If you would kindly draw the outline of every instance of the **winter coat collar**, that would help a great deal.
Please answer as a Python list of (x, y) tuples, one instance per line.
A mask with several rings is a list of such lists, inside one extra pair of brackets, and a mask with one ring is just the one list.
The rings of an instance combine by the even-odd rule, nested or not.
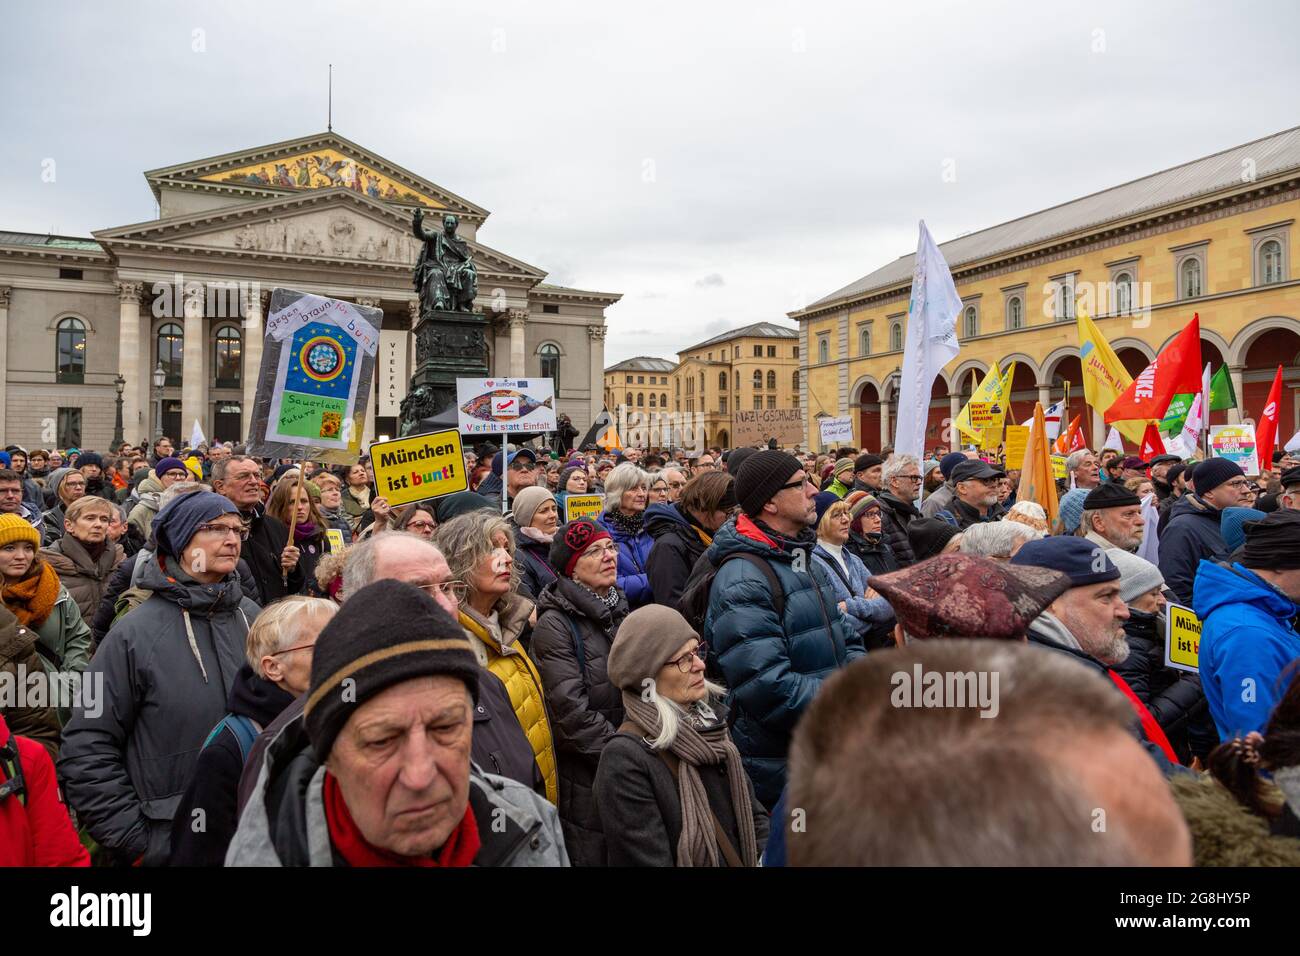
[(1196, 515), (1211, 521), (1217, 526), (1221, 523), (1222, 512), (1207, 503), (1194, 493), (1189, 492), (1179, 497), (1171, 507), (1170, 520), (1184, 514)]
[(1229, 605), (1248, 605), (1277, 619), (1283, 628), (1290, 628), (1290, 622), (1300, 611), (1296, 604), (1276, 588), (1242, 565), (1221, 563), (1202, 560), (1197, 568), (1193, 597), (1194, 610), (1203, 622), (1213, 612)]
[(124, 557), (124, 552), (120, 545), (110, 542), (97, 561), (91, 557), (82, 544), (70, 534), (66, 534), (47, 549), (53, 555), (63, 556), (78, 571), (97, 580), (105, 580)]
[(883, 504), (891, 508), (894, 512), (914, 518), (921, 517), (921, 513), (917, 507), (912, 503), (905, 502), (886, 491), (875, 495), (877, 500)]
[(506, 596), (505, 602), (497, 605), (497, 622), (501, 635), (501, 644), (496, 641), (486, 619), (466, 602), (460, 605), (463, 626), (468, 627), (481, 641), (491, 646), (496, 653), (501, 655), (515, 653), (521, 650), (516, 643), (526, 626), (534, 606), (533, 602), (514, 592)]
[(1048, 611), (1044, 611), (1030, 623), (1029, 633), (1042, 638), (1044, 642), (1084, 654), (1081, 646), (1072, 633), (1061, 621)]
[(229, 697), (228, 706), (231, 713), (248, 717), (261, 728), (267, 727), (295, 698), (275, 684), (255, 674), (246, 661), (234, 678)]
[(243, 597), (243, 593), (237, 573), (228, 574), (222, 581), (209, 585), (198, 582), (182, 571), (173, 559), (166, 559), (167, 569), (163, 570), (156, 559), (147, 562), (140, 576), (140, 586), (150, 591), (155, 595), (192, 613), (209, 616), (216, 613), (231, 612), (239, 608)]
[(625, 597), (620, 591), (618, 603), (612, 610), (595, 595), (571, 579), (561, 577), (544, 589), (538, 600), (537, 606), (539, 617), (545, 610), (556, 610), (568, 617), (581, 617), (589, 619), (607, 631), (618, 624), (630, 611)]

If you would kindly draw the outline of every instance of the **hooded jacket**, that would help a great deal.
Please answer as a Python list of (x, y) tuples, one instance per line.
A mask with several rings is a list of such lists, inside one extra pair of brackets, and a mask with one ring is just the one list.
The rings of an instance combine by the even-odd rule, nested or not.
[(167, 572), (152, 560), (142, 572), (142, 585), (154, 593), (112, 627), (86, 673), (103, 681), (103, 714), (93, 715), (78, 707), (66, 729), (58, 768), (69, 803), (94, 839), (122, 861), (161, 865), (168, 857), (172, 817), (193, 773), (199, 751), (212, 728), (227, 712), (230, 690), (244, 659), (247, 631), (260, 608), (243, 595), (237, 576), (231, 574), (218, 584), (203, 585), (183, 575), (172, 561)]
[(881, 531), (883, 538), (893, 553), (899, 568), (907, 567), (915, 563), (916, 558), (907, 533), (907, 529), (912, 520), (921, 517), (921, 513), (913, 504), (902, 501), (889, 492), (876, 494), (876, 499), (880, 506), (881, 518)]
[[(27, 675), (41, 673), (46, 666), (36, 648), (37, 633), (19, 623), (15, 615), (0, 605), (0, 679), (26, 682)], [(15, 700), (12, 707), (6, 704), (0, 712), (14, 734), (32, 739), (45, 747), (51, 757), (57, 757), (60, 743), (60, 722), (53, 707), (37, 706)]]
[[(50, 755), (39, 742), (11, 733), (4, 717), (0, 715), (0, 748), (12, 749), (22, 774), (23, 792), (0, 796), (0, 867), (89, 867), (89, 853), (81, 843), (59, 794), (54, 765)], [(4, 765), (0, 763), (0, 785), (9, 780)]]
[(1273, 708), (1284, 693), (1291, 677), (1286, 668), (1300, 656), (1300, 636), (1291, 622), (1300, 610), (1296, 603), (1241, 564), (1217, 564), (1207, 560), (1200, 563), (1191, 604), (1202, 625), (1198, 660), (1202, 686), (1221, 741), (1256, 730), (1263, 732)]
[(160, 509), (160, 498), (164, 489), (159, 479), (151, 472), (138, 486), (138, 501), (129, 513), (128, 524), (137, 530), (142, 540), (148, 540), (152, 523)]
[[(784, 788), (788, 747), (795, 726), (825, 680), (832, 672), (866, 653), (861, 637), (847, 632), (831, 598), (832, 589), (825, 572), (811, 557), (815, 539), (810, 530), (796, 540), (775, 538), (744, 514), (718, 530), (708, 551), (709, 559), (718, 570), (711, 585), (703, 632), (729, 689), (727, 705), (736, 714), (732, 734), (761, 803), (771, 808)], [(742, 550), (767, 560), (784, 593), (784, 617), (778, 618), (766, 576), (746, 560), (723, 561)], [(800, 570), (794, 568), (797, 553)]]
[(618, 548), (616, 582), (619, 589), (626, 597), (630, 608), (634, 609), (654, 601), (647, 571), (647, 563), (654, 540), (643, 526), (639, 533), (631, 534), (619, 529), (613, 522), (609, 521), (607, 513), (601, 513), (598, 523), (608, 532)]
[(653, 603), (677, 608), (691, 571), (712, 540), (703, 529), (692, 523), (678, 505), (671, 503), (658, 503), (647, 506), (643, 527), (653, 540), (645, 565)]
[[(172, 828), (169, 865), (220, 867), (237, 824), (236, 800), (238, 784), (243, 767), (243, 753), (233, 729), (219, 722), (206, 739), (197, 759), (191, 780), (177, 807)], [(229, 697), (229, 716), (245, 717), (252, 721), (255, 731), (265, 728), (295, 699), (275, 684), (258, 677), (246, 662), (236, 675)], [(203, 828), (195, 829), (193, 811), (197, 808), (202, 810)]]
[(1159, 530), (1159, 568), (1165, 580), (1167, 589), (1175, 593), (1178, 603), (1188, 606), (1192, 605), (1194, 580), (1199, 563), (1203, 560), (1214, 562), (1227, 558), (1228, 551), (1221, 534), (1220, 525), (1222, 513), (1204, 502), (1198, 495), (1188, 493), (1175, 500), (1170, 510), (1170, 519), (1167, 527)]
[[(316, 757), (306, 737), (302, 721), (291, 721), (265, 749), (255, 788), (242, 814), (226, 855), (225, 866), (346, 866), (335, 850), (330, 839), (322, 792), (325, 769)], [(469, 804), (477, 822), (481, 844), (474, 866), (509, 867), (567, 866), (569, 862), (556, 808), (522, 783), (487, 773), (471, 763), (469, 779)]]
[(549, 544), (535, 540), (525, 533), (511, 517), (510, 524), (516, 543), (516, 554), (521, 566), (521, 580), (520, 593), (535, 602), (547, 585), (556, 580), (557, 576), (549, 561)]
[[(612, 610), (589, 591), (569, 578), (559, 578), (542, 592), (538, 602), (538, 619), (533, 631), (532, 652), (545, 689), (559, 766), (559, 809), (570, 859), (578, 866), (602, 866), (606, 864), (605, 846), (593, 792), (596, 771), (604, 745), (613, 737), (624, 716), (621, 691), (611, 683), (607, 673), (607, 660), (618, 627), (629, 611), (622, 594)], [(574, 635), (575, 627), (582, 641), (582, 657), (580, 661)]]
[(98, 559), (92, 558), (82, 543), (72, 535), (66, 535), (41, 551), (41, 556), (52, 566), (75, 603), (83, 620), (88, 621), (92, 619), (106, 590), (113, 571), (126, 558), (122, 546), (110, 541)]

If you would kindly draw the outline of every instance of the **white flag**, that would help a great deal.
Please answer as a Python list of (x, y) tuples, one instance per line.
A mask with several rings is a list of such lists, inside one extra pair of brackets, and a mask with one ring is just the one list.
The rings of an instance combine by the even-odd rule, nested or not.
[[(1045, 431), (1049, 442), (1055, 442), (1059, 436), (1063, 402), (1056, 402), (1044, 410)], [(1022, 427), (1028, 427), (1032, 429), (1033, 423), (1033, 417), (1022, 423)]]
[(1111, 426), (1102, 449), (1112, 449), (1123, 453), (1124, 450), (1121, 435), (1116, 427)]
[(924, 458), (925, 433), (928, 421), (933, 383), (945, 364), (957, 356), (960, 348), (955, 323), (962, 306), (949, 269), (923, 220), (921, 222), (908, 311), (906, 341), (902, 366), (894, 447), (896, 453)]
[(191, 449), (197, 448), (201, 444), (205, 443), (205, 438), (198, 420), (196, 418), (192, 431), (189, 444)]

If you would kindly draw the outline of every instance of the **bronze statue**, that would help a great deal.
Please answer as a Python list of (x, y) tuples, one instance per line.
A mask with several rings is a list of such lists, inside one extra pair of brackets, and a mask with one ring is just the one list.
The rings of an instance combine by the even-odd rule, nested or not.
[(423, 225), (424, 209), (418, 208), (414, 212), (413, 233), (423, 244), (415, 267), (414, 284), (419, 295), (421, 320), (436, 312), (472, 312), (473, 301), (477, 293), (477, 273), (468, 242), (456, 236), (458, 217), (450, 214), (443, 216), (443, 232), (427, 232)]
[(422, 419), (432, 416), (438, 411), (438, 397), (433, 386), (426, 384), (422, 384), (415, 387), (409, 395), (401, 401), (400, 414), (401, 420), (400, 433), (403, 437), (418, 428)]

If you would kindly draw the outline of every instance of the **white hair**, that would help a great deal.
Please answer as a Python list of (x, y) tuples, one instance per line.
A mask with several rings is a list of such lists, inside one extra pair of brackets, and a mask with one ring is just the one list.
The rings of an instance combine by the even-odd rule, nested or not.
[(915, 465), (920, 469), (920, 462), (916, 456), (909, 454), (894, 454), (889, 457), (882, 470), (882, 481), (887, 483), (901, 474), (905, 468)]
[(1009, 559), (1020, 544), (1042, 537), (1044, 533), (1018, 522), (997, 521), (977, 523), (970, 526), (962, 533), (958, 549), (961, 553), (995, 559)]
[(624, 493), (639, 487), (648, 489), (650, 482), (650, 475), (634, 463), (625, 462), (613, 468), (606, 477), (604, 482), (605, 496), (603, 504), (603, 511), (608, 512), (617, 509)]
[[(680, 722), (686, 711), (682, 706), (656, 693), (651, 685), (650, 701), (655, 707), (658, 714), (661, 728), (659, 735), (648, 742), (654, 750), (666, 750), (671, 747), (680, 729)], [(725, 697), (726, 689), (706, 679), (705, 686), (707, 693), (705, 697), (691, 705), (692, 709), (705, 719), (711, 721), (715, 716), (713, 704)]]
[(1079, 468), (1085, 456), (1092, 456), (1092, 451), (1085, 449), (1073, 453), (1067, 458), (1066, 467), (1068, 471), (1074, 471)]

